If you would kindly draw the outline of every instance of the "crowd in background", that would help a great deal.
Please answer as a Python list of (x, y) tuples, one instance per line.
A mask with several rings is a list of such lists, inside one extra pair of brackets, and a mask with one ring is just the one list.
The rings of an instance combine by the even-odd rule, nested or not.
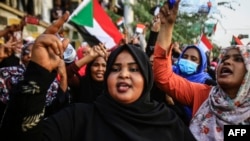
[[(69, 11), (71, 14), (75, 8), (83, 1), (81, 0), (0, 0), (0, 2), (2, 2), (14, 8), (24, 12), (28, 15), (34, 16), (38, 18), (40, 20), (42, 20), (48, 23), (50, 23), (62, 15), (65, 11)], [(99, 0), (99, 3), (104, 7), (102, 8), (107, 8), (111, 9), (118, 14), (123, 15), (123, 9), (120, 8), (114, 5), (115, 6), (110, 6), (112, 5), (112, 1), (108, 0)], [(122, 5), (119, 1), (118, 3), (121, 5)]]
[[(147, 41), (143, 34), (136, 34), (130, 37), (124, 37), (120, 44), (110, 50), (106, 49), (103, 43), (91, 46), (84, 42), (77, 48), (69, 44), (69, 40), (63, 38), (63, 34), (54, 34), (60, 33), (61, 27), (70, 14), (64, 11), (72, 11), (68, 0), (55, 0), (51, 9), (51, 17), (49, 21), (55, 21), (36, 39), (28, 39), (18, 38), (13, 34), (22, 29), (25, 23), (7, 26), (0, 33), (0, 37), (4, 37), (5, 41), (0, 48), (0, 108), (1, 128), (0, 133), (6, 133), (12, 129), (9, 125), (16, 127), (13, 132), (23, 132), (30, 136), (22, 135), (27, 139), (39, 139), (41, 130), (49, 139), (56, 139), (63, 137), (69, 139), (102, 139), (107, 134), (111, 140), (123, 139), (128, 140), (143, 140), (143, 138), (154, 140), (162, 140), (166, 139), (175, 140), (223, 140), (222, 132), (224, 124), (250, 124), (248, 82), (242, 83), (249, 78), (248, 56), (241, 55), (248, 52), (247, 46), (241, 48), (234, 46), (223, 52), (223, 56), (217, 56), (211, 60), (207, 52), (195, 44), (184, 46), (177, 42), (172, 42), (172, 32), (175, 19), (177, 15), (178, 5), (171, 9), (164, 7), (160, 14), (155, 16), (152, 20), (154, 24), (150, 25), (150, 33)], [(229, 81), (224, 78), (232, 74), (236, 78), (237, 74), (237, 82)], [(30, 14), (38, 16), (40, 14), (35, 12), (36, 8), (30, 11), (25, 11)], [(23, 5), (16, 4), (18, 8), (25, 6)], [(130, 96), (120, 96), (126, 93)], [(231, 113), (236, 118), (230, 117)], [(86, 103), (81, 105), (75, 103)], [(227, 88), (228, 84), (232, 89)], [(27, 4), (32, 4), (30, 0)], [(226, 112), (224, 108), (229, 108)], [(101, 131), (97, 128), (101, 126)], [(242, 72), (238, 70), (237, 65)], [(219, 119), (219, 123), (215, 122)]]

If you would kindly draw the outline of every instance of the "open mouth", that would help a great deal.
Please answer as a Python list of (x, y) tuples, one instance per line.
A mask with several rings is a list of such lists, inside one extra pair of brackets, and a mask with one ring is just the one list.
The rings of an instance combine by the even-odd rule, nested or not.
[(120, 92), (126, 92), (130, 87), (131, 89), (131, 85), (127, 84), (129, 83), (123, 82), (119, 82), (119, 84), (118, 82), (116, 86), (119, 93)]
[(233, 73), (234, 72), (230, 69), (226, 67), (223, 67), (220, 72), (221, 75), (228, 75)]
[(101, 73), (98, 73), (97, 72), (96, 77), (101, 78), (105, 75)]

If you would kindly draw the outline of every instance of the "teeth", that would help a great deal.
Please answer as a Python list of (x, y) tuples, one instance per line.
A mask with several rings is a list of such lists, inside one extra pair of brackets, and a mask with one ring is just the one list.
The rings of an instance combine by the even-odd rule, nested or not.
[(121, 87), (127, 87), (129, 85), (123, 84), (118, 85)]
[(102, 74), (97, 74), (96, 76), (100, 77), (104, 76)]

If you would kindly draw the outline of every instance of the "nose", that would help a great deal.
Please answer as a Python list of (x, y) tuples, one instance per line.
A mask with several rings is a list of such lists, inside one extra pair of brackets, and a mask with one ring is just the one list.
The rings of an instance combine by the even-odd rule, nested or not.
[(102, 65), (99, 65), (97, 69), (100, 71), (105, 71), (106, 69), (106, 67)]
[(100, 68), (101, 69), (99, 70), (106, 71), (106, 67), (105, 66), (101, 66)]
[(229, 58), (225, 60), (224, 60), (223, 64), (226, 65), (230, 65), (232, 63), (233, 59), (231, 56), (230, 58)]
[(126, 69), (122, 69), (120, 72), (119, 77), (122, 78), (129, 78), (129, 71)]

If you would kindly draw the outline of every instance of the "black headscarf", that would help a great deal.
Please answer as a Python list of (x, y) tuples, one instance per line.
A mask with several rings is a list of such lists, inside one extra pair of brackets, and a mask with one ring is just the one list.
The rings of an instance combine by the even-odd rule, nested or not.
[(112, 52), (109, 58), (107, 63), (107, 67), (105, 75), (105, 82), (107, 82), (107, 78), (111, 72), (111, 68), (114, 63), (116, 58), (123, 50), (127, 50), (133, 57), (139, 66), (144, 79), (144, 88), (142, 94), (138, 100), (133, 103), (129, 104), (123, 104), (119, 103), (112, 98), (108, 93), (106, 84), (105, 89), (105, 94), (97, 98), (95, 105), (100, 114), (101, 118), (112, 127), (117, 132), (118, 136), (123, 136), (124, 140), (134, 141), (138, 141), (142, 140), (144, 141), (151, 140), (149, 141), (155, 140), (159, 141), (164, 140), (174, 140), (179, 141), (186, 140), (190, 141), (194, 139), (188, 128), (184, 124), (173, 111), (168, 108), (163, 104), (156, 103), (150, 100), (150, 91), (153, 85), (153, 76), (152, 69), (147, 56), (146, 53), (137, 48), (132, 45), (123, 45)]
[(87, 64), (87, 66), (85, 70), (86, 74), (82, 77), (80, 79), (80, 83), (79, 90), (76, 95), (76, 98), (74, 98), (74, 102), (78, 102), (91, 103), (95, 101), (97, 97), (103, 93), (104, 85), (104, 81), (97, 81), (92, 78), (91, 73), (91, 68), (95, 60)]

